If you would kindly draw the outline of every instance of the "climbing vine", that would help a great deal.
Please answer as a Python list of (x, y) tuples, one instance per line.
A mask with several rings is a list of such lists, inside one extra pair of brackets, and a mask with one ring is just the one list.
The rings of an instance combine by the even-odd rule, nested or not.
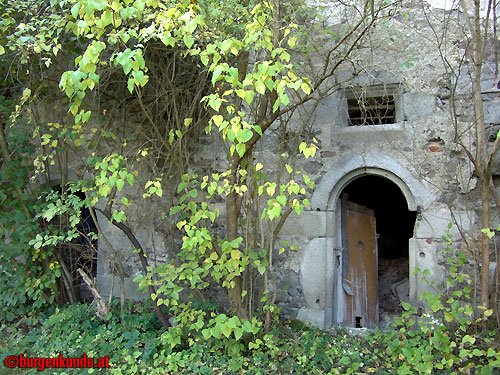
[[(341, 37), (334, 34), (319, 75), (313, 81), (300, 72), (300, 62), (291, 58), (294, 50), (307, 54), (305, 25), (296, 21), (295, 7), (309, 8), (302, 4), (293, 4), (289, 12), (281, 2), (241, 2), (129, 0), (52, 0), (44, 3), (7, 3), (11, 10), (2, 22), (2, 69), (9, 71), (8, 63), (24, 74), (32, 89), (24, 115), (31, 119), (28, 127), (38, 147), (31, 159), (35, 169), (29, 173), (32, 179), (45, 175), (49, 181), (55, 169), (61, 173), (62, 195), (45, 195), (49, 199), (36, 210), (28, 209), (31, 219), (47, 219), (70, 214), (66, 232), (37, 231), (28, 240), (29, 251), (44, 249), (44, 254), (51, 258), (51, 247), (74, 240), (79, 219), (78, 211), (83, 207), (97, 211), (128, 238), (140, 261), (143, 274), (135, 279), (146, 288), (158, 318), (166, 328), (170, 325), (162, 307), (166, 307), (177, 322), (197, 329), (206, 337), (234, 334), (235, 340), (262, 327), (267, 331), (277, 313), (273, 255), (280, 230), (291, 213), (301, 214), (314, 183), (296, 168), (293, 161), (300, 153), (306, 158), (314, 156), (318, 146), (315, 137), (301, 139), (302, 129), (294, 142), (282, 149), (278, 175), (269, 172), (255, 147), (277, 123), (283, 131), (293, 111), (314, 98), (314, 94), (336, 71), (388, 5), (368, 2), (360, 10), (358, 22)], [(136, 232), (130, 207), (139, 205), (141, 200), (166, 200), (170, 210), (162, 219), (176, 222), (175, 236), (182, 237), (181, 247), (170, 249), (170, 261), (153, 267)], [(192, 168), (190, 157), (194, 142), (203, 137), (216, 140), (226, 150), (224, 168)], [(223, 291), (231, 314), (214, 316), (193, 306), (192, 301), (195, 294), (203, 297), (210, 288)], [(96, 223), (97, 234), (107, 245), (118, 264), (119, 256)], [(68, 165), (77, 162), (80, 168), (75, 179), (69, 176)], [(31, 21), (23, 17), (25, 6), (38, 12)], [(132, 200), (123, 193), (131, 189), (142, 192)], [(225, 205), (224, 217), (212, 204), (223, 201)], [(83, 201), (74, 200), (70, 193), (77, 191), (85, 195)], [(294, 244), (283, 244), (278, 253), (294, 249)], [(55, 278), (63, 277), (64, 271), (55, 266)], [(123, 296), (123, 266), (119, 273)]]

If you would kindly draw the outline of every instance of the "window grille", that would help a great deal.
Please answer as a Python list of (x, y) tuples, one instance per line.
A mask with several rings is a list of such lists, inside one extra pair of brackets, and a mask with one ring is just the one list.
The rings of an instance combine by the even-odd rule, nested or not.
[(379, 125), (384, 124), (392, 124), (396, 122), (395, 100), (393, 95), (385, 96), (367, 97), (347, 99), (348, 109), (349, 126)]

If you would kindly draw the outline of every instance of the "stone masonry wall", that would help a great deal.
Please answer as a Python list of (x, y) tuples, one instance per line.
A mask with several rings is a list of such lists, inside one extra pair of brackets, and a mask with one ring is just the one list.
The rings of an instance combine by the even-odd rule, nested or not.
[[(402, 9), (400, 15), (376, 27), (367, 39), (366, 47), (355, 52), (351, 60), (361, 68), (356, 72), (344, 68), (333, 80), (350, 82), (332, 95), (319, 101), (312, 118), (312, 130), (321, 147), (314, 158), (297, 158), (297, 169), (306, 172), (316, 184), (313, 194), (309, 197), (312, 205), (299, 216), (292, 214), (280, 233), (280, 240), (287, 240), (297, 245), (297, 250), (275, 255), (278, 293), (278, 302), (287, 316), (311, 322), (325, 329), (342, 321), (343, 298), (341, 281), (342, 247), (340, 229), (339, 194), (354, 178), (365, 175), (375, 175), (387, 178), (398, 185), (408, 204), (408, 209), (418, 213), (413, 236), (409, 241), (410, 300), (414, 301), (427, 287), (411, 271), (417, 269), (430, 269), (432, 281), (440, 282), (443, 278), (443, 261), (440, 252), (445, 246), (441, 238), (449, 229), (457, 247), (461, 244), (460, 232), (478, 230), (476, 182), (471, 164), (455, 142), (450, 113), (451, 98), (447, 82), (448, 77), (436, 46), (434, 31), (428, 25), (429, 19), (439, 36), (443, 11), (420, 7), (412, 2), (412, 7)], [(135, 228), (152, 263), (164, 261), (169, 247), (179, 246), (179, 240), (172, 236), (172, 224), (161, 219), (168, 209), (161, 199), (153, 199), (140, 207), (134, 199), (139, 193), (126, 187), (117, 199), (126, 196), (132, 203), (129, 216), (131, 226)], [(396, 104), (396, 120), (394, 124), (371, 126), (348, 126), (346, 92), (374, 89), (387, 88), (394, 93)], [(137, 255), (130, 252), (131, 245), (124, 235), (99, 216), (104, 235), (123, 256), (122, 261), (125, 265), (127, 298), (142, 298), (141, 292), (137, 292), (132, 279), (140, 270)], [(485, 121), (496, 131), (500, 123), (500, 93), (493, 79), (494, 67), (487, 62), (483, 74)], [(224, 146), (208, 136), (201, 141), (193, 158), (194, 162), (215, 171), (226, 168)], [(470, 79), (465, 73), (458, 84), (456, 101), (459, 124), (465, 129), (471, 120)], [(459, 28), (462, 21), (460, 14), (453, 13), (445, 53), (452, 64), (459, 60), (463, 52)], [(278, 161), (276, 150), (280, 140), (269, 134), (256, 152), (256, 159), (263, 162), (266, 171), (272, 172)], [(109, 253), (103, 241), (99, 241), (98, 281), (102, 295), (110, 295), (111, 271), (106, 259)], [(311, 105), (296, 112), (291, 120), (298, 127)], [(115, 277), (113, 294), (118, 296), (118, 282)], [(464, 140), (472, 145), (471, 137), (466, 131)], [(222, 215), (219, 220), (222, 226), (225, 208), (220, 204)]]

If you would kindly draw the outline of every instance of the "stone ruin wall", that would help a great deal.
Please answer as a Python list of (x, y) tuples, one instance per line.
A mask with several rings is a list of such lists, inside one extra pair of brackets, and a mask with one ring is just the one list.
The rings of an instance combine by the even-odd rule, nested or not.
[[(334, 79), (341, 81), (347, 77), (351, 79), (344, 89), (356, 89), (382, 85), (393, 88), (397, 101), (397, 120), (395, 124), (381, 126), (347, 127), (346, 90), (340, 90), (319, 102), (313, 116), (314, 137), (319, 140), (319, 149), (315, 157), (307, 159), (297, 158), (297, 169), (307, 173), (316, 184), (310, 199), (312, 204), (300, 217), (292, 215), (283, 228), (278, 241), (287, 240), (297, 245), (297, 250), (275, 255), (278, 292), (278, 302), (287, 316), (311, 322), (325, 329), (339, 322), (338, 309), (341, 304), (338, 257), (341, 247), (339, 235), (338, 200), (341, 189), (361, 171), (389, 178), (400, 187), (412, 211), (419, 210), (413, 236), (410, 240), (409, 274), (409, 296), (413, 301), (427, 287), (410, 275), (413, 268), (430, 269), (434, 281), (439, 282), (443, 279), (441, 251), (445, 245), (441, 239), (452, 220), (449, 206), (463, 231), (477, 230), (477, 201), (476, 182), (472, 175), (472, 168), (465, 155), (453, 141), (449, 111), (451, 98), (446, 83), (446, 73), (433, 43), (433, 35), (422, 12), (409, 8), (406, 17), (398, 17), (375, 30), (369, 37), (370, 47), (356, 52), (352, 59), (364, 69), (356, 78), (351, 80), (352, 71), (342, 70)], [(168, 260), (168, 249), (180, 247), (180, 239), (173, 235), (172, 223), (161, 219), (170, 209), (165, 201), (157, 197), (143, 201), (135, 198), (142, 193), (136, 188), (126, 187), (116, 198), (127, 197), (133, 204), (127, 209), (128, 223), (134, 229), (152, 264)], [(128, 298), (138, 299), (144, 297), (131, 279), (140, 272), (139, 260), (127, 238), (99, 214), (99, 222), (103, 233), (121, 255), (126, 275), (125, 283)], [(225, 149), (217, 137), (207, 136), (201, 140), (193, 157), (194, 164), (223, 172), (225, 166)], [(493, 81), (494, 67), (487, 61), (483, 74), (485, 120), (496, 131), (500, 121), (499, 91)], [(277, 163), (276, 147), (282, 141), (269, 133), (256, 151), (256, 157), (271, 174)], [(109, 296), (112, 278), (108, 260), (109, 251), (103, 241), (99, 241), (98, 286), (103, 296)], [(458, 86), (457, 108), (461, 126), (466, 126), (471, 118), (470, 83), (466, 74)], [(457, 38), (449, 46), (450, 59), (458, 59), (461, 46), (458, 31)], [(461, 241), (458, 228), (455, 224), (450, 231), (458, 248)], [(224, 205), (220, 203), (221, 216), (218, 221), (222, 227), (224, 220)], [(115, 276), (113, 295), (119, 296), (118, 280)], [(300, 126), (300, 111), (290, 120)], [(75, 159), (71, 163), (76, 170), (84, 158)], [(440, 11), (436, 11), (434, 20), (439, 25)], [(403, 66), (409, 58), (412, 65)]]

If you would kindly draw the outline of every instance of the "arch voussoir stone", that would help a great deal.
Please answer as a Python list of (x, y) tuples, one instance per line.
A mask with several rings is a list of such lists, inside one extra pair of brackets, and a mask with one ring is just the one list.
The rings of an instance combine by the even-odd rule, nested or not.
[(338, 198), (344, 188), (353, 180), (359, 177), (367, 175), (374, 175), (387, 178), (395, 183), (401, 190), (406, 199), (409, 210), (413, 211), (417, 210), (417, 205), (423, 209), (431, 205), (435, 198), (428, 190), (421, 181), (416, 178), (406, 169), (389, 156), (383, 153), (377, 151), (374, 151), (364, 154), (353, 152), (347, 154), (333, 164), (320, 182), (315, 190), (311, 199), (311, 209), (323, 211), (334, 210)]

